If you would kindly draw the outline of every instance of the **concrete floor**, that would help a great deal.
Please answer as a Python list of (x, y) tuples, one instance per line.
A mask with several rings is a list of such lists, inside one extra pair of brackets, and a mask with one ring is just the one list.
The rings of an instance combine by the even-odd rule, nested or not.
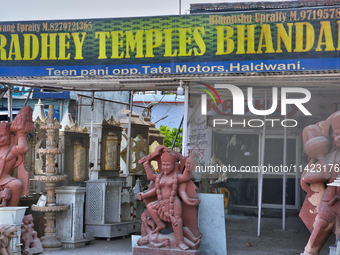
[[(261, 229), (261, 237), (257, 238), (257, 217), (252, 216), (234, 215), (226, 215), (227, 245), (227, 249), (228, 255), (246, 255), (298, 255), (303, 251), (304, 247), (308, 240), (309, 236), (309, 232), (301, 220), (296, 216), (286, 218), (286, 231), (282, 231), (282, 220), (279, 218), (262, 218)], [(52, 255), (71, 255), (75, 254), (88, 255), (108, 255), (112, 254), (123, 255), (132, 255), (130, 236), (125, 238), (114, 238), (109, 241), (105, 239), (97, 239), (82, 248), (70, 250), (52, 251), (45, 251), (41, 254)], [(324, 255), (329, 254), (329, 246), (335, 242), (335, 236), (332, 235), (322, 250), (320, 255)]]
[[(309, 238), (310, 233), (298, 216), (295, 216), (286, 218), (286, 231), (282, 231), (282, 219), (278, 218), (262, 218), (261, 223), (261, 237), (257, 238), (257, 217), (250, 216), (228, 215), (226, 216), (227, 238), (227, 246), (229, 255), (292, 255), (299, 255), (303, 250)], [(335, 236), (333, 233), (320, 253), (320, 255), (329, 255), (329, 246), (335, 243)]]
[(76, 249), (63, 249), (59, 251), (44, 251), (41, 255), (72, 255), (76, 254), (81, 255), (132, 255), (131, 240), (130, 236), (125, 238), (114, 238), (109, 241), (105, 238), (96, 239), (88, 244), (84, 247)]

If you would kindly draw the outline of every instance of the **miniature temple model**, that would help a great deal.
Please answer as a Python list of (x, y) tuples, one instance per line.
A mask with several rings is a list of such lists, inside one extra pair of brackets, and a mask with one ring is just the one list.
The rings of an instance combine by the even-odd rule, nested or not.
[(88, 129), (80, 127), (77, 122), (74, 123), (71, 117), (70, 113), (66, 112), (61, 122), (62, 129), (59, 131), (60, 143), (60, 147), (64, 148), (64, 152), (61, 156), (60, 161), (60, 167), (61, 173), (68, 175), (68, 179), (66, 181), (68, 185), (72, 184), (77, 185), (88, 180), (89, 164), (89, 149), (90, 143)]
[[(340, 160), (340, 111), (333, 114), (324, 121), (318, 122), (317, 124), (308, 126), (303, 130), (303, 140), (305, 153), (309, 156), (310, 160), (306, 168), (301, 177), (301, 186), (307, 193), (303, 206), (300, 212), (300, 216), (311, 233), (309, 240), (305, 248), (303, 255), (317, 255), (333, 231), (340, 238), (340, 232), (339, 219), (340, 213), (338, 209), (339, 203), (339, 189), (335, 186), (327, 186), (325, 189), (325, 184), (332, 183), (339, 173), (338, 171)], [(320, 167), (320, 171), (308, 171), (316, 166)]]
[(35, 106), (33, 112), (33, 116), (32, 116), (34, 124), (33, 137), (33, 150), (31, 153), (33, 157), (32, 163), (32, 167), (34, 170), (35, 174), (41, 174), (45, 173), (43, 171), (46, 167), (46, 156), (41, 154), (42, 153), (38, 153), (39, 148), (44, 147), (46, 147), (46, 131), (40, 128), (41, 125), (46, 124), (47, 118), (44, 111), (44, 106), (41, 102), (40, 99), (39, 101)]
[[(91, 179), (95, 180), (102, 176), (105, 177), (118, 177), (119, 175), (120, 165), (119, 158), (121, 138), (122, 129), (119, 122), (116, 122), (112, 117), (108, 120), (103, 119), (102, 123), (93, 123), (92, 144), (92, 149), (89, 156), (90, 163), (93, 163), (93, 168), (91, 174)], [(86, 128), (91, 131), (91, 124), (85, 124)]]
[[(140, 221), (135, 218), (136, 214), (133, 205), (135, 200), (131, 191), (132, 187), (126, 187), (124, 180), (120, 175), (120, 158), (122, 130), (121, 124), (112, 118), (102, 121), (102, 123), (92, 123), (93, 130), (92, 139), (92, 149), (90, 153), (90, 162), (93, 163), (90, 180), (86, 182), (86, 198), (85, 221), (85, 229), (86, 235), (92, 235), (95, 237), (105, 237), (109, 240), (111, 238), (121, 236), (140, 231)], [(92, 125), (86, 123), (86, 127), (90, 130)]]
[(130, 170), (126, 173), (127, 149), (129, 117), (130, 110), (122, 110), (118, 116), (120, 122), (123, 129), (122, 137), (121, 150), (121, 158), (120, 160), (121, 164), (121, 168), (125, 175), (145, 175), (144, 169), (142, 165), (137, 163), (139, 160), (147, 155), (149, 151), (149, 125), (143, 120), (139, 116), (139, 115), (133, 112), (131, 114), (131, 132), (130, 163), (128, 169)]
[[(190, 181), (190, 159), (182, 157), (179, 152), (171, 151), (163, 145), (157, 147), (153, 153), (138, 161), (143, 164), (148, 178), (153, 182), (145, 193), (138, 193), (139, 199), (145, 202), (147, 209), (142, 215), (142, 236), (138, 241), (139, 247), (134, 247), (134, 252), (140, 252), (140, 249), (156, 249), (161, 248), (185, 250), (191, 249), (197, 250), (201, 241), (201, 234), (198, 228), (197, 220), (198, 206), (200, 202), (196, 193), (196, 186)], [(159, 174), (155, 174), (150, 163), (153, 160), (158, 161), (159, 170)], [(173, 228), (172, 234), (163, 234), (162, 230), (168, 227)]]

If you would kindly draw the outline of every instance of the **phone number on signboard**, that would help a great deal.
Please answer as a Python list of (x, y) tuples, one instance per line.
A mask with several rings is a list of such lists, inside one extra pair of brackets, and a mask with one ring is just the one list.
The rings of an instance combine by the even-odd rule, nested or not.
[(330, 19), (335, 19), (333, 18), (339, 19), (340, 17), (340, 8), (332, 8), (328, 9), (321, 9), (315, 10), (317, 9), (311, 10), (304, 10), (296, 11), (298, 10), (290, 11), (290, 20), (293, 21), (315, 20), (321, 20), (321, 19), (325, 20)]
[(91, 21), (87, 22), (57, 22), (43, 23), (42, 30), (45, 31), (65, 31), (69, 30), (73, 31), (82, 30), (91, 30), (92, 28), (92, 23)]

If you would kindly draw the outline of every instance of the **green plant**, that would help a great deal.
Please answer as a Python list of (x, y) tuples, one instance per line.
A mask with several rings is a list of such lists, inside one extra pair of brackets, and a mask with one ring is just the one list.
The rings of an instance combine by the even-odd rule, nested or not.
[[(162, 125), (161, 125), (159, 129), (162, 135), (164, 135), (164, 145), (170, 149), (171, 149), (174, 139), (175, 139), (178, 128), (174, 128), (170, 129), (168, 126)], [(182, 149), (183, 130), (182, 128), (181, 128), (177, 138), (174, 148), (176, 147), (177, 148), (178, 148), (180, 152)]]

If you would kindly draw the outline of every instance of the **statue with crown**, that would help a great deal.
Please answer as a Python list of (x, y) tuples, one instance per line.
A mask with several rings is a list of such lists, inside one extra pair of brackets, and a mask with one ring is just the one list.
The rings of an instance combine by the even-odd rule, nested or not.
[[(138, 241), (139, 248), (154, 249), (158, 249), (169, 250), (170, 255), (174, 248), (179, 251), (194, 250), (198, 251), (202, 235), (199, 230), (197, 221), (199, 200), (196, 191), (196, 187), (190, 178), (190, 159), (187, 157), (183, 157), (179, 152), (172, 151), (160, 144), (152, 154), (148, 155), (138, 162), (143, 164), (148, 178), (152, 182), (146, 192), (138, 193), (138, 199), (143, 200), (146, 205), (147, 210), (143, 213), (141, 218), (142, 222), (141, 237)], [(154, 160), (158, 162), (158, 174), (152, 167), (150, 162)]]
[[(17, 206), (21, 195), (28, 195), (29, 175), (24, 166), (24, 160), (25, 154), (28, 150), (27, 138), (27, 134), (33, 130), (32, 115), (32, 109), (28, 106), (24, 106), (19, 112), (13, 122), (4, 122), (0, 123), (0, 207), (13, 206)], [(18, 178), (12, 177), (13, 171), (17, 166), (18, 170)]]

